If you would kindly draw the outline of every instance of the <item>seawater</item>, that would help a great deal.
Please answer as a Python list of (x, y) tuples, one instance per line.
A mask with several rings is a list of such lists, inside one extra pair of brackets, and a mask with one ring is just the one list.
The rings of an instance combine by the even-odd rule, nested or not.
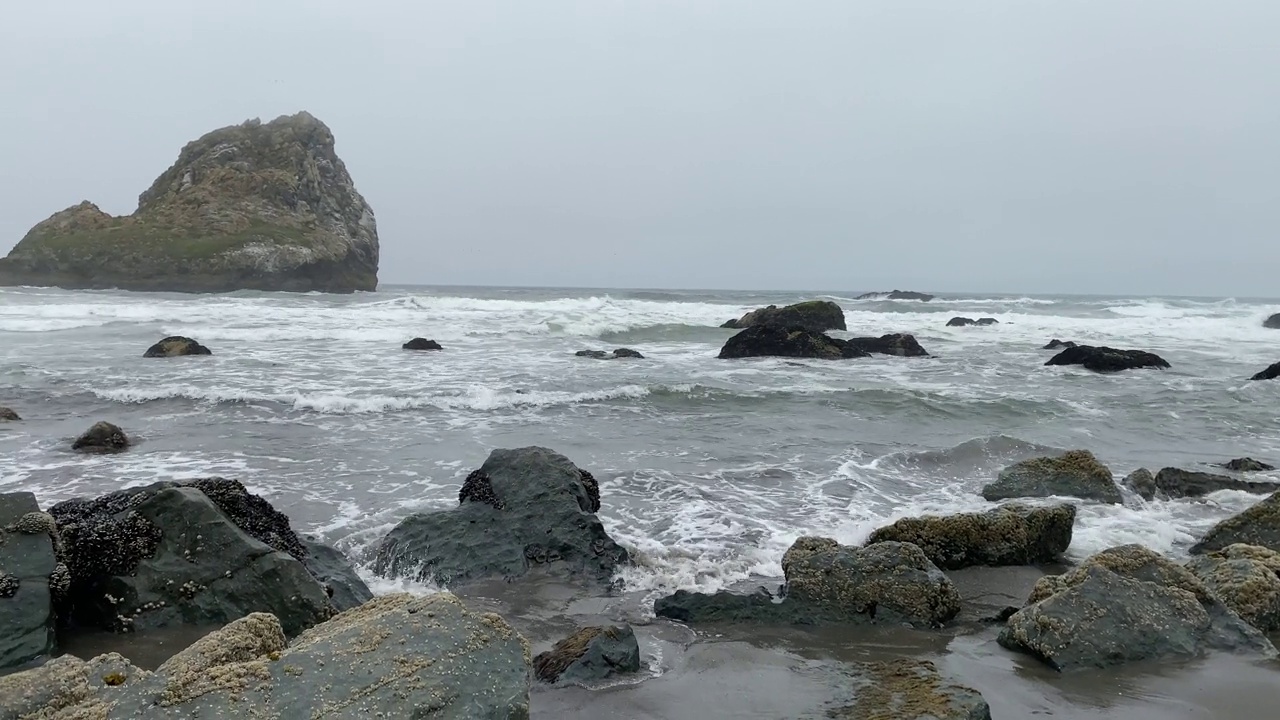
[[(640, 561), (620, 578), (628, 589), (652, 596), (682, 588), (712, 591), (752, 578), (780, 576), (782, 552), (800, 535), (818, 534), (853, 544), (900, 516), (987, 509), (978, 490), (1009, 462), (1069, 447), (1091, 449), (1120, 477), (1139, 466), (1200, 468), (1241, 455), (1280, 461), (1280, 382), (1248, 382), (1250, 375), (1280, 359), (1280, 332), (1261, 327), (1280, 302), (1242, 299), (950, 296), (928, 302), (858, 301), (852, 293), (800, 293), (404, 287), (346, 296), (251, 293), (191, 295), (0, 288), (0, 404), (14, 407), (26, 421), (0, 426), (0, 491), (33, 490), (44, 504), (154, 481), (219, 475), (239, 479), (288, 514), (299, 531), (316, 533), (361, 560), (381, 535), (409, 513), (454, 506), (461, 481), (493, 448), (544, 445), (560, 451), (600, 479), (605, 527)], [(844, 361), (718, 360), (717, 350), (733, 332), (716, 327), (750, 309), (818, 297), (842, 304), (852, 336), (912, 332), (934, 358), (880, 357)], [(1134, 541), (1177, 557), (1213, 523), (1256, 502), (1258, 496), (1224, 491), (1203, 499), (1082, 506), (1070, 555), (1077, 559), (1112, 545)], [(1076, 368), (1046, 368), (1044, 344), (1052, 338), (1158, 352), (1173, 369), (1098, 375)], [(69, 452), (70, 440), (99, 418), (118, 423), (138, 441), (120, 456), (83, 456)], [(171, 333), (192, 336), (213, 349), (213, 357), (143, 360), (145, 347)], [(573, 356), (578, 349), (638, 348), (646, 360), (596, 361)], [(399, 345), (415, 335), (437, 339), (446, 349), (436, 353), (403, 352)], [(999, 326), (947, 328), (953, 315), (996, 317)], [(376, 588), (430, 590), (430, 585), (371, 577)]]

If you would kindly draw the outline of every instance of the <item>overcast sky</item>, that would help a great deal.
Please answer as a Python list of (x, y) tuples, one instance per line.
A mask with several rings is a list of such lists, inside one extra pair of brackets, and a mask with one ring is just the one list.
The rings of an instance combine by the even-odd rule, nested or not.
[(874, 0), (635, 0), (301, 1), (51, 0), (6, 4), (0, 24), (0, 253), (52, 212), (89, 198), (111, 213), (126, 213), (184, 143), (215, 127), (307, 109), (334, 129), (339, 154), (378, 216), (384, 283), (792, 289), (867, 289), (1280, 296), (1280, 3), (1276, 0)]

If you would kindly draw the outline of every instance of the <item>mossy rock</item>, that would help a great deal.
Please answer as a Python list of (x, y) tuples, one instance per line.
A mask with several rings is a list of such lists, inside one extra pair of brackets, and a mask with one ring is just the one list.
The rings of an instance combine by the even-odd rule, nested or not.
[(1121, 504), (1122, 496), (1112, 477), (1111, 471), (1087, 450), (1073, 450), (1058, 456), (1034, 458), (1017, 463), (1002, 470), (996, 482), (986, 485), (982, 490), (983, 498), (994, 501), (1014, 498), (1064, 496)]

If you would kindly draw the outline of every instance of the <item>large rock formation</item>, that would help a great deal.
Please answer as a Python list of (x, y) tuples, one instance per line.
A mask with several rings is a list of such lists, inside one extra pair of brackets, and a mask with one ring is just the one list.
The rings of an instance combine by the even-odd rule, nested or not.
[(529, 718), (529, 649), (526, 641), (498, 615), (473, 613), (450, 593), (421, 597), (402, 594), (380, 597), (314, 628), (289, 643), (278, 619), (266, 613), (252, 613), (216, 630), (163, 663), (153, 674), (136, 668), (117, 655), (102, 656), (87, 663), (67, 656), (36, 669), (0, 679), (0, 718), (46, 718), (50, 720), (151, 720), (269, 718), (325, 718), (331, 720), (391, 718), (518, 720)]
[(765, 325), (757, 325), (744, 330), (726, 341), (719, 354), (719, 359), (738, 359), (756, 357), (782, 357), (820, 359), (835, 359), (865, 357), (870, 355), (849, 342), (799, 327), (783, 328)]
[(1201, 497), (1214, 492), (1225, 490), (1232, 490), (1263, 494), (1280, 490), (1280, 484), (1262, 481), (1251, 481), (1223, 475), (1167, 467), (1159, 471), (1154, 478), (1158, 496), (1169, 498)]
[(1031, 507), (1010, 502), (986, 513), (967, 513), (944, 516), (926, 516), (900, 519), (891, 525), (874, 530), (866, 545), (889, 541), (911, 543), (920, 547), (931, 562), (946, 571), (974, 566), (1022, 565), (1055, 562), (1071, 543), (1076, 510), (1075, 505), (1065, 504), (1049, 507)]
[(910, 624), (925, 627), (938, 627), (955, 617), (960, 609), (960, 596), (948, 577), (914, 544), (884, 541), (864, 548), (846, 547), (829, 538), (801, 537), (785, 554), (781, 563), (787, 581), (785, 598), (780, 602), (764, 591), (749, 595), (720, 592), (712, 595), (682, 591), (655, 601), (655, 615), (689, 623), (744, 621), (776, 624), (863, 623)]
[(1280, 552), (1280, 490), (1262, 501), (1236, 515), (1219, 522), (1197, 543), (1191, 549), (1191, 553), (1198, 554), (1221, 550), (1233, 544), (1257, 545)]
[(595, 513), (601, 507), (597, 480), (563, 456), (547, 448), (495, 449), (482, 466), (467, 477), (459, 493), (459, 506), (453, 509), (412, 515), (404, 519), (380, 542), (374, 557), (374, 570), (383, 575), (432, 578), (447, 584), (489, 577), (516, 578), (537, 566), (591, 580), (607, 582), (620, 567), (630, 561), (628, 553), (609, 536)]
[(847, 339), (846, 343), (866, 353), (884, 354), (905, 357), (926, 357), (930, 354), (920, 345), (913, 335), (897, 333), (895, 334), (888, 334), (878, 337), (858, 337)]
[(222, 292), (243, 289), (290, 291), (349, 292), (376, 288), (379, 248), (374, 215), (334, 150), (334, 138), (328, 127), (306, 112), (264, 123), (254, 120), (211, 132), (183, 147), (176, 162), (140, 195), (136, 212), (115, 218), (87, 201), (57, 213), (32, 228), (0, 264), (0, 285), (50, 285), (71, 288), (115, 288), (149, 291)]
[(52, 601), (53, 591), (66, 592), (66, 587), (50, 587), (66, 580), (66, 569), (57, 563), (54, 545), (55, 528), (51, 517), (40, 512), (34, 494), (27, 492), (0, 494), (0, 671), (49, 654), (54, 650), (55, 622)]
[(1103, 373), (1142, 368), (1170, 368), (1169, 363), (1159, 356), (1149, 352), (1134, 350), (1120, 350), (1107, 347), (1098, 347), (1083, 345), (1077, 345), (1065, 349), (1046, 362), (1045, 366), (1081, 365), (1091, 371)]
[(768, 326), (780, 328), (803, 328), (815, 333), (820, 333), (830, 330), (847, 330), (843, 310), (836, 303), (829, 301), (808, 301), (782, 307), (772, 305), (749, 312), (738, 319), (728, 321), (720, 327), (732, 329), (743, 329), (760, 326)]
[(1073, 450), (1056, 457), (1040, 457), (1021, 461), (1002, 470), (996, 481), (983, 487), (982, 494), (985, 499), (994, 501), (1012, 498), (1066, 496), (1117, 504), (1122, 501), (1122, 496), (1109, 469), (1087, 450)]

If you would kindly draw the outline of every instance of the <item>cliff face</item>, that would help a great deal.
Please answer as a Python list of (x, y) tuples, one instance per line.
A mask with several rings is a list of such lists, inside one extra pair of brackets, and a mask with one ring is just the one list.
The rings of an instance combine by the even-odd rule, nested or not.
[(327, 125), (304, 112), (265, 123), (255, 120), (211, 132), (183, 147), (177, 161), (140, 195), (138, 208), (131, 216), (113, 217), (87, 201), (59, 212), (34, 227), (0, 263), (0, 284), (188, 292), (220, 292), (244, 289), (287, 291), (349, 292), (376, 288), (379, 250), (374, 214), (334, 151), (334, 138)]

